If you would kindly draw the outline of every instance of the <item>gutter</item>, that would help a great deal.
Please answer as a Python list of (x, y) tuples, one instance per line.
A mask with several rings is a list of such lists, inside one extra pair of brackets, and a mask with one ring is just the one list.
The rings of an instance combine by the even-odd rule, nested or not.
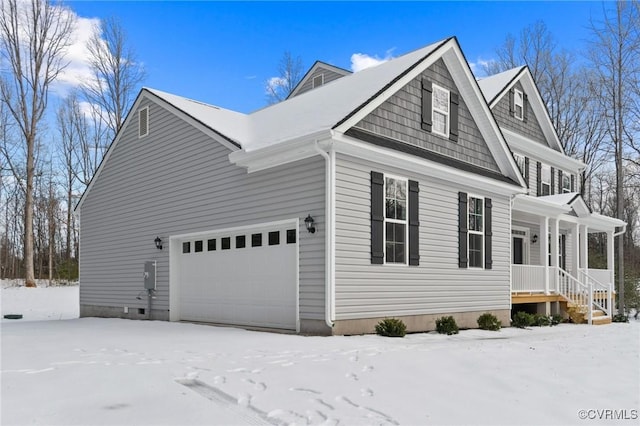
[(626, 232), (627, 224), (628, 223), (624, 223), (624, 225), (622, 225), (622, 230), (618, 232), (613, 234), (613, 236), (614, 238), (619, 236), (625, 233)]
[(334, 325), (335, 315), (335, 275), (334, 262), (335, 218), (333, 217), (334, 209), (333, 210), (334, 200), (335, 152), (331, 143), (329, 147), (329, 154), (319, 146), (319, 141), (316, 139), (314, 143), (314, 150), (325, 159), (326, 166), (325, 183), (325, 219), (326, 233), (325, 256), (325, 322), (328, 327), (332, 329)]

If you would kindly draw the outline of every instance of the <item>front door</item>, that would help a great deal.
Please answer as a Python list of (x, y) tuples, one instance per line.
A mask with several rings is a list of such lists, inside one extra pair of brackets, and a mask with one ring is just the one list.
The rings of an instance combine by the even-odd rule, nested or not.
[(512, 236), (512, 264), (520, 264), (518, 265), (524, 264), (524, 238), (520, 236)]

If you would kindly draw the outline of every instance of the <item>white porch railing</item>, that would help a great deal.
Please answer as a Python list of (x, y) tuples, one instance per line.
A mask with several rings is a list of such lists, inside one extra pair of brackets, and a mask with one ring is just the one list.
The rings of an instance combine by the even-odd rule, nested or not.
[(521, 265), (511, 264), (511, 274), (512, 292), (545, 292), (545, 282), (544, 278), (545, 270), (545, 266), (531, 265)]
[[(604, 283), (598, 280), (592, 275), (592, 271), (602, 271), (600, 270), (594, 270), (590, 269), (588, 273), (586, 273), (581, 269), (579, 276), (581, 281), (587, 285), (592, 295), (592, 299), (593, 305), (605, 313), (606, 316), (611, 316), (613, 311), (612, 306), (613, 306), (612, 301), (613, 285), (608, 280)], [(606, 273), (610, 272), (605, 270)]]

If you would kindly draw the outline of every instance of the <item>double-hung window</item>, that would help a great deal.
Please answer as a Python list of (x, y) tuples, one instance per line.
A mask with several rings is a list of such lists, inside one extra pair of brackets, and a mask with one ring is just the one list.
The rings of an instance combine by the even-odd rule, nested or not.
[(524, 96), (523, 92), (515, 88), (514, 93), (514, 115), (516, 119), (523, 120), (524, 118)]
[(385, 263), (390, 263), (407, 264), (407, 243), (408, 239), (407, 208), (407, 180), (399, 178), (385, 176), (384, 184), (385, 186), (385, 212), (384, 216), (385, 244)]
[(469, 267), (477, 267), (482, 268), (484, 264), (484, 199), (479, 197), (469, 196), (468, 203), (468, 251)]
[(522, 175), (523, 176), (527, 176), (526, 167), (526, 160), (524, 156), (519, 154), (514, 153), (514, 157), (516, 161), (518, 167)]
[(572, 192), (571, 185), (571, 175), (567, 173), (562, 173), (562, 183), (561, 181), (562, 189), (562, 193), (568, 193)]
[(450, 107), (450, 91), (434, 84), (432, 86), (432, 105), (433, 107), (432, 112), (433, 132), (448, 138), (449, 137)]
[(545, 196), (551, 194), (551, 167), (548, 165), (542, 165), (541, 170), (541, 194), (538, 195)]

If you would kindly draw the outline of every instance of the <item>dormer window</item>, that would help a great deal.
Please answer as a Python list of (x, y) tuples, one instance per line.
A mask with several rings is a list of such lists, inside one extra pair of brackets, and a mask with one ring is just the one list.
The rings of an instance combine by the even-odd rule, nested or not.
[(523, 92), (515, 88), (514, 93), (514, 117), (520, 120), (524, 120), (524, 96)]
[(324, 74), (320, 74), (318, 75), (313, 77), (312, 83), (312, 87), (315, 88), (322, 86), (324, 83)]
[(433, 84), (432, 100), (433, 109), (432, 113), (433, 127), (433, 132), (448, 138), (449, 136), (449, 114), (450, 92), (445, 89)]

